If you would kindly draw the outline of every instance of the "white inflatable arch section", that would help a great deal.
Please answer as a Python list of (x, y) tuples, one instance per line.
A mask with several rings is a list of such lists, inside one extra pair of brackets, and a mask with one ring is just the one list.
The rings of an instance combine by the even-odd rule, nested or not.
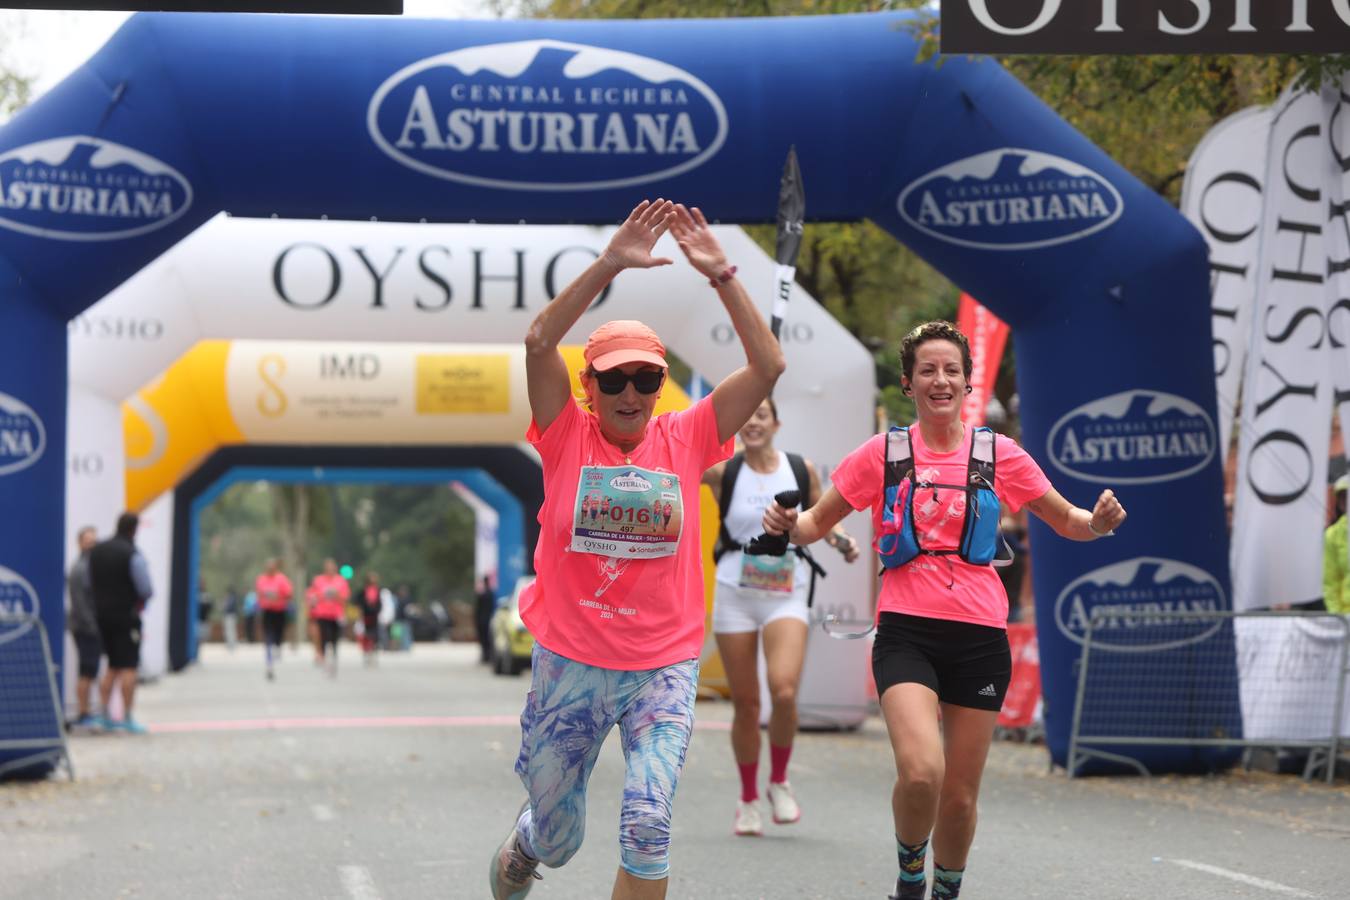
[[(122, 404), (136, 407), (135, 394), (202, 339), (447, 342), (456, 344), (520, 342), (531, 318), (605, 248), (613, 229), (588, 226), (497, 226), (243, 219), (219, 215), (71, 322), (69, 334), (67, 565), (74, 548), (74, 532), (85, 523), (107, 530), (125, 504)], [(794, 285), (782, 336), (789, 367), (774, 392), (783, 426), (777, 443), (815, 460), (825, 473), (874, 431), (874, 364), (870, 353), (810, 296)], [(668, 348), (713, 384), (744, 363), (744, 356), (719, 299), (666, 236), (654, 251), (676, 260), (674, 265), (622, 274), (566, 338), (578, 345), (603, 320), (641, 318), (661, 334)], [(864, 566), (830, 565), (831, 576), (818, 587), (815, 610), (849, 618), (869, 615), (872, 581)], [(775, 262), (738, 227), (716, 227), (717, 236), (767, 318)], [(142, 543), (166, 586), (171, 525), (171, 494), (149, 503)], [(861, 541), (870, 540), (870, 521), (857, 514), (846, 524)], [(360, 360), (340, 365), (337, 377), (360, 378)], [(519, 442), (523, 434), (501, 435), (501, 443)], [(823, 645), (813, 658), (834, 649)]]

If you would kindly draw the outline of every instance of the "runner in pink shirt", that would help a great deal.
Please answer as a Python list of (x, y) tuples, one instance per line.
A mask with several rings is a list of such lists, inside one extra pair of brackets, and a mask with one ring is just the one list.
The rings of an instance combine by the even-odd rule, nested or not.
[[(561, 867), (579, 849), (584, 831), (586, 784), (605, 737), (618, 724), (627, 762), (620, 823), (620, 865), (611, 897), (623, 899), (665, 897), (672, 799), (691, 733), (698, 658), (703, 643), (704, 601), (698, 514), (700, 476), (707, 467), (730, 456), (732, 437), (767, 395), (784, 368), (782, 353), (699, 211), (660, 200), (640, 203), (614, 235), (605, 253), (540, 313), (525, 336), (527, 383), (533, 419), (527, 436), (540, 453), (545, 488), (534, 567), (539, 576), (521, 603), (521, 615), (536, 639), (531, 688), (522, 717), (522, 741), (516, 769), (529, 795), (506, 840), (491, 861), (489, 879), (495, 900), (520, 900), (531, 890), (538, 865)], [(559, 344), (609, 282), (624, 269), (667, 265), (672, 260), (652, 257), (652, 248), (668, 227), (687, 259), (718, 293), (742, 342), (748, 361), (705, 398), (683, 412), (652, 417), (667, 371), (664, 344), (651, 329), (637, 321), (610, 321), (594, 330), (587, 341), (581, 381), (586, 409), (575, 403)], [(585, 516), (579, 498), (599, 494), (592, 501)]]
[[(329, 558), (324, 561), (324, 571), (313, 579), (307, 593), (311, 601), (310, 615), (317, 622), (319, 630), (318, 655), (320, 663), (326, 663), (329, 676), (335, 678), (337, 669), (337, 650), (343, 616), (350, 597), (350, 586), (338, 571), (338, 567), (334, 559)], [(331, 646), (331, 656), (326, 650)]]
[[(975, 828), (978, 791), (995, 724), (1012, 671), (1006, 632), (1007, 596), (993, 567), (968, 562), (956, 554), (966, 513), (972, 433), (959, 419), (973, 365), (967, 338), (947, 322), (929, 322), (913, 330), (901, 343), (902, 388), (914, 401), (919, 422), (908, 429), (913, 461), (913, 479), (901, 482), (895, 508), (903, 510), (912, 490), (913, 534), (922, 550), (908, 562), (885, 570), (878, 606), (873, 671), (896, 762), (897, 776), (892, 799), (900, 870), (894, 900), (916, 900), (925, 896), (925, 862), (930, 836), (936, 856), (932, 900), (957, 898)], [(1111, 490), (1103, 490), (1091, 511), (1074, 506), (1055, 490), (1034, 460), (1009, 438), (995, 435), (993, 492), (1012, 512), (1025, 505), (1060, 536), (1087, 542), (1111, 535), (1127, 515)], [(764, 514), (763, 525), (771, 533), (789, 532), (793, 544), (809, 544), (825, 536), (850, 511), (871, 508), (876, 535), (897, 531), (885, 518), (884, 501), (887, 435), (876, 435), (844, 459), (831, 474), (833, 484), (817, 504), (802, 514), (773, 505)]]
[(279, 559), (273, 558), (267, 561), (264, 572), (255, 579), (255, 591), (262, 616), (267, 680), (274, 680), (274, 662), (279, 656), (293, 591), (291, 581), (280, 569)]

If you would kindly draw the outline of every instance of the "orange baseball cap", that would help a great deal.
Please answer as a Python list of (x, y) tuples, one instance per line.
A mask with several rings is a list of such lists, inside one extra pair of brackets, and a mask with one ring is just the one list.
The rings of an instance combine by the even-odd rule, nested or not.
[(597, 371), (605, 371), (626, 363), (643, 362), (667, 368), (664, 344), (652, 329), (640, 321), (632, 320), (615, 320), (603, 324), (594, 330), (588, 338), (584, 352), (584, 359), (591, 368)]

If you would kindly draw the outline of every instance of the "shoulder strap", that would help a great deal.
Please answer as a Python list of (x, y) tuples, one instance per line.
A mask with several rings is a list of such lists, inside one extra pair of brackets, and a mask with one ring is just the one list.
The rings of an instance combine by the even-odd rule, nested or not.
[(988, 426), (980, 426), (975, 429), (972, 438), (970, 458), (968, 464), (968, 481), (973, 484), (978, 476), (990, 490), (994, 488), (995, 468), (995, 434)]
[(891, 427), (886, 437), (885, 454), (885, 487), (897, 486), (913, 472), (914, 464), (911, 444), (907, 427)]
[(786, 456), (800, 494), (801, 500), (799, 505), (802, 510), (806, 510), (810, 505), (809, 493), (810, 489), (810, 475), (803, 457), (795, 453), (787, 452)]
[(722, 475), (719, 496), (719, 536), (717, 545), (714, 549), (714, 562), (718, 561), (734, 544), (726, 527), (726, 513), (731, 501), (736, 481), (740, 470), (744, 463), (744, 452), (738, 452), (727, 461)]

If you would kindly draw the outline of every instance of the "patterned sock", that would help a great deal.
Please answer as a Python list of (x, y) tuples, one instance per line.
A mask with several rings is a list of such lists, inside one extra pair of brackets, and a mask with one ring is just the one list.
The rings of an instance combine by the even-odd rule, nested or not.
[(758, 799), (757, 782), (757, 776), (758, 762), (746, 764), (737, 764), (741, 782), (741, 802), (750, 802)]
[(907, 844), (897, 837), (897, 846), (899, 866), (899, 878), (897, 882), (896, 900), (922, 900), (926, 888), (925, 869), (926, 855), (929, 842), (927, 838), (914, 845)]
[(770, 744), (771, 768), (770, 782), (781, 784), (787, 780), (787, 771), (788, 763), (793, 748), (791, 744), (781, 747)]
[(955, 900), (959, 895), (964, 868), (956, 869), (949, 869), (935, 864), (935, 875), (932, 894), (933, 900)]
[(532, 859), (538, 858), (533, 849), (530, 837), (533, 825), (532, 808), (527, 804), (519, 815), (517, 823), (517, 847), (527, 856)]

